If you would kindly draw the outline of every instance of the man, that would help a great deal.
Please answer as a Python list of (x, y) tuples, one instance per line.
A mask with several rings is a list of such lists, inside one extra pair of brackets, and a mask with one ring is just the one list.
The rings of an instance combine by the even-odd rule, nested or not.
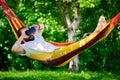
[[(34, 27), (36, 31), (30, 35), (26, 35), (26, 31), (30, 28), (23, 28), (18, 31), (21, 33), (19, 38), (15, 43), (12, 48), (12, 52), (16, 52), (21, 54), (24, 55), (28, 56), (32, 54), (35, 54), (45, 52), (51, 52), (57, 49), (58, 49), (60, 48), (56, 47), (53, 45), (45, 41), (43, 37), (42, 36), (43, 31), (44, 29), (44, 25), (34, 25), (30, 27)], [(106, 21), (104, 17), (102, 15), (99, 19), (99, 20), (98, 24), (96, 28), (92, 33), (96, 32), (102, 29), (103, 27), (106, 23)]]
[(51, 52), (57, 49), (58, 49), (58, 48), (51, 44), (45, 41), (43, 37), (42, 36), (43, 31), (44, 29), (44, 25), (42, 24), (40, 25), (36, 25), (30, 26), (30, 28), (33, 27), (35, 28), (35, 32), (29, 35), (26, 34), (26, 31), (30, 29), (28, 28), (23, 28), (18, 31), (20, 35), (19, 39), (15, 42), (11, 50), (12, 50), (12, 52), (20, 53), (20, 54), (28, 56), (26, 55), (28, 55), (40, 53), (45, 52)]

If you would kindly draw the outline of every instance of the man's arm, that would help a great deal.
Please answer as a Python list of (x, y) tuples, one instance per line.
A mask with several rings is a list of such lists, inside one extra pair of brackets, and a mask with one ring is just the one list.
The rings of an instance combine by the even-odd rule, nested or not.
[(25, 42), (24, 38), (28, 38), (28, 37), (25, 33), (26, 30), (28, 30), (28, 28), (25, 28), (21, 30), (21, 34), (22, 33), (20, 37), (18, 39), (14, 44), (12, 47), (11, 51), (16, 53), (25, 54), (25, 50), (22, 48), (21, 43), (24, 42), (25, 44), (26, 40)]
[(44, 29), (44, 25), (43, 24), (39, 24), (38, 32), (41, 34), (43, 33)]
[(25, 50), (21, 47), (21, 42), (23, 41), (23, 37), (21, 36), (14, 44), (12, 47), (11, 51), (16, 53), (25, 54)]

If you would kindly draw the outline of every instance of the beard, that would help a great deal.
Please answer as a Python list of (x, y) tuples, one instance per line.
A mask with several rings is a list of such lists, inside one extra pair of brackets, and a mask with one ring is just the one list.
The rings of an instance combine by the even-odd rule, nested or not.
[(33, 35), (29, 35), (29, 38), (24, 38), (24, 39), (26, 42), (31, 41), (33, 41), (35, 39)]

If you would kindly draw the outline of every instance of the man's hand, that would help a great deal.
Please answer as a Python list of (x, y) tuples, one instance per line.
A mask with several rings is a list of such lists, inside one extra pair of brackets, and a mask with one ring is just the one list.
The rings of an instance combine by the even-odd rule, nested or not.
[(29, 30), (27, 29), (29, 28), (25, 28), (21, 30), (21, 37), (26, 38), (30, 37), (27, 35), (26, 35), (25, 31)]
[(41, 34), (42, 34), (44, 29), (44, 25), (42, 24), (38, 24), (40, 25), (33, 25), (29, 27), (33, 27), (34, 26), (36, 30), (36, 32), (40, 33)]

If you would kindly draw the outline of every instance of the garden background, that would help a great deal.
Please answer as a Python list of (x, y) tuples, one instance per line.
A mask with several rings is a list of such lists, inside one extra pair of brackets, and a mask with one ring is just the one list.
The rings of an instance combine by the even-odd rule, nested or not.
[[(67, 28), (63, 23), (61, 17), (58, 12), (56, 8), (56, 3), (54, 2), (58, 0), (10, 0), (6, 0), (7, 3), (12, 9), (18, 17), (22, 20), (25, 25), (29, 26), (33, 24), (43, 24), (45, 25), (45, 29), (43, 35), (46, 40), (60, 42), (66, 42), (68, 41), (68, 37)], [(107, 38), (97, 43), (97, 44), (90, 48), (82, 52), (79, 56), (80, 66), (80, 71), (79, 69), (80, 74), (85, 71), (96, 72), (100, 72), (105, 71), (117, 74), (120, 74), (120, 28), (120, 24), (117, 25), (117, 26), (110, 34)], [(50, 71), (67, 71), (68, 69), (68, 65), (66, 65), (62, 67), (54, 67), (48, 66), (43, 64), (38, 61), (30, 59), (26, 57), (21, 56), (11, 52), (11, 48), (14, 43), (16, 40), (14, 35), (9, 24), (3, 11), (1, 7), (0, 8), (0, 71), (27, 71), (31, 70)], [(117, 14), (120, 10), (120, 0), (73, 0), (73, 5), (76, 1), (80, 3), (80, 24), (76, 33), (77, 33), (77, 40), (81, 39), (84, 33), (88, 32), (92, 32), (95, 28), (97, 26), (98, 20), (101, 15), (105, 16), (106, 20), (108, 21)], [(62, 4), (69, 3), (70, 0), (61, 0), (60, 3)], [(118, 79), (119, 78), (120, 80), (120, 76), (116, 78)], [(52, 73), (52, 74), (56, 75), (53, 73)], [(40, 79), (43, 80), (45, 79)]]

